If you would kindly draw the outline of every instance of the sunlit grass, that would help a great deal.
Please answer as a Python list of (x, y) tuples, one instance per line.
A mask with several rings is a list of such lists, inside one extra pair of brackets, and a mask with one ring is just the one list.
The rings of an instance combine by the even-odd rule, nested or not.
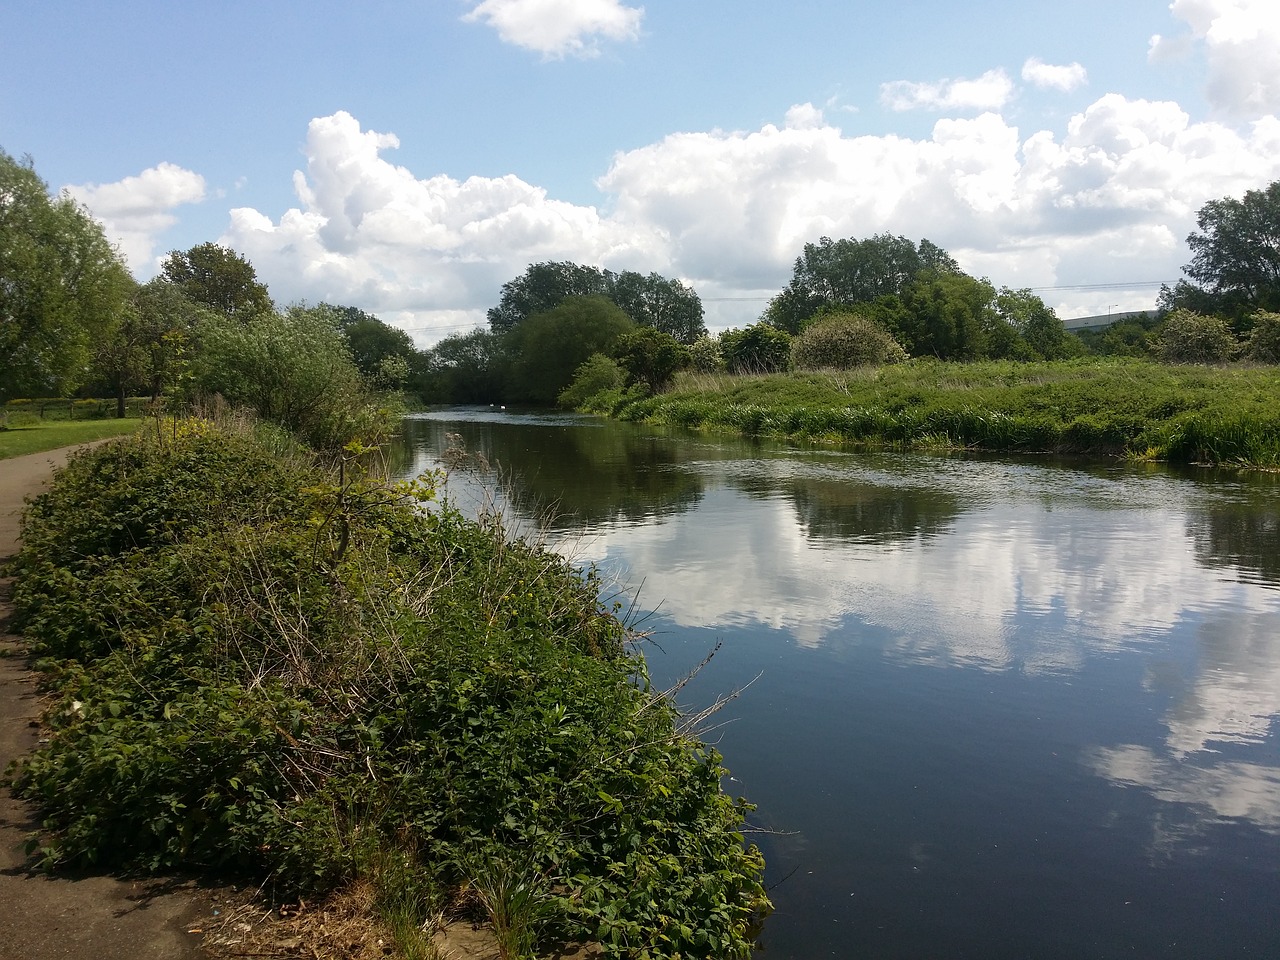
[(10, 425), (0, 430), (0, 459), (4, 459), (56, 449), (62, 447), (135, 432), (142, 423), (141, 419), (124, 419), (73, 421), (37, 420), (28, 424)]
[(1280, 466), (1280, 370), (1274, 367), (1207, 367), (1173, 366), (1127, 359), (1093, 359), (1042, 363), (992, 362), (961, 364), (925, 360), (864, 370), (770, 375), (684, 374), (667, 394), (621, 405), (614, 413), (622, 418), (749, 434), (891, 446), (917, 446), (1086, 453), (1172, 461)]

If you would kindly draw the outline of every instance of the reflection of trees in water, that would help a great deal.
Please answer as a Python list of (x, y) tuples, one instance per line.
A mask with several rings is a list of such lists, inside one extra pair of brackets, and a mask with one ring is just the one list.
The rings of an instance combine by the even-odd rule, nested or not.
[(615, 521), (639, 521), (685, 511), (702, 498), (704, 484), (698, 474), (683, 467), (676, 446), (640, 430), (618, 429), (609, 424), (502, 421), (451, 421), (422, 420), (406, 422), (406, 432), (415, 447), (427, 446), (437, 457), (451, 445), (445, 434), (459, 434), (468, 452), (486, 460), (510, 502), (522, 515), (548, 519), (552, 529)]
[(810, 538), (865, 542), (890, 542), (934, 536), (947, 530), (961, 512), (960, 502), (953, 495), (917, 488), (893, 487), (851, 482), (833, 478), (791, 478), (784, 484), (792, 498), (800, 521)]
[(1252, 498), (1243, 502), (1221, 504), (1190, 514), (1188, 518), (1188, 533), (1195, 545), (1196, 553), (1201, 562), (1212, 567), (1233, 567), (1266, 583), (1280, 585), (1280, 506), (1274, 498)]

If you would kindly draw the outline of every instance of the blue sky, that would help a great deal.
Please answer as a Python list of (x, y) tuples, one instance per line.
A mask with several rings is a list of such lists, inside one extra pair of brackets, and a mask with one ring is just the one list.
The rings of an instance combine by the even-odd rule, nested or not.
[(279, 302), (328, 300), (362, 307), (413, 332), (423, 345), (480, 323), (503, 283), (539, 260), (561, 259), (681, 277), (703, 295), (712, 328), (750, 323), (787, 280), (804, 241), (888, 232), (943, 244), (969, 271), (1001, 285), (1035, 287), (1063, 318), (1150, 305), (1155, 282), (1177, 279), (1196, 210), (1206, 201), (1280, 180), (1280, 20), (1273, 0), (1114, 0), (855, 3), (825, 0), (418, 0), (414, 2), (7, 2), (0, 16), (0, 148), (31, 157), (52, 189), (67, 188), (102, 221), (140, 279), (151, 276), (164, 252), (214, 239), (246, 254)]

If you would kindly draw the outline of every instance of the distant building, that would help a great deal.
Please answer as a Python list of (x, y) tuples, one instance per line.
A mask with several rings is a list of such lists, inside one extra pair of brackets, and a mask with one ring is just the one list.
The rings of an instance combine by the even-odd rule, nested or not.
[(1153, 311), (1124, 311), (1098, 315), (1074, 318), (1063, 321), (1065, 329), (1071, 332), (1076, 332), (1084, 330), (1101, 330), (1119, 321), (1141, 317)]

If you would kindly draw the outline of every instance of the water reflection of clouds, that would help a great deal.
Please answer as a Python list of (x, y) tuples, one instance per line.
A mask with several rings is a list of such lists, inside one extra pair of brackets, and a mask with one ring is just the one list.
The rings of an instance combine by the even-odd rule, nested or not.
[(1119, 785), (1145, 789), (1161, 801), (1189, 805), (1214, 817), (1249, 820), (1267, 833), (1280, 834), (1280, 768), (1244, 762), (1223, 762), (1210, 766), (1196, 766), (1160, 756), (1150, 748), (1138, 745), (1123, 745), (1115, 747), (1097, 749), (1085, 759), (1095, 773)]
[(1280, 594), (1201, 565), (1180, 511), (1110, 508), (1103, 517), (1079, 504), (1053, 509), (1033, 500), (1005, 502), (962, 513), (941, 533), (889, 542), (813, 540), (798, 521), (793, 503), (782, 495), (746, 497), (719, 487), (689, 514), (673, 522), (628, 528), (622, 536), (602, 527), (586, 556), (644, 572), (646, 599), (661, 600), (664, 613), (681, 626), (694, 627), (756, 623), (783, 631), (801, 646), (860, 642), (870, 624), (889, 656), (909, 662), (1034, 673), (1075, 673), (1088, 657), (1144, 650), (1163, 653), (1173, 635), (1193, 636), (1192, 664), (1174, 678), (1173, 707), (1167, 718), (1170, 748), (1179, 754), (1201, 750), (1213, 742), (1257, 742), (1280, 709), (1280, 644), (1273, 642), (1280, 619)]

